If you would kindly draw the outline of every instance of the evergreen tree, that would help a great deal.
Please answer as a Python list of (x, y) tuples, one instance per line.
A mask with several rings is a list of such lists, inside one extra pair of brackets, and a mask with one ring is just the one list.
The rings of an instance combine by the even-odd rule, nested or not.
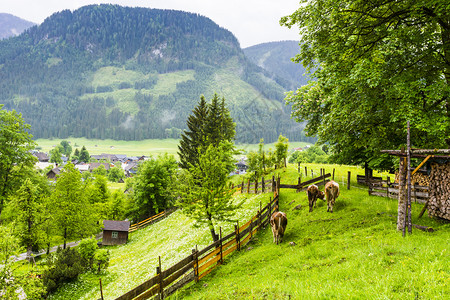
[(79, 156), (79, 160), (83, 162), (88, 163), (90, 160), (90, 156), (88, 151), (87, 151), (85, 146), (83, 146), (80, 152)]
[(229, 111), (225, 104), (225, 97), (220, 102), (218, 94), (214, 94), (210, 104), (207, 104), (203, 94), (199, 103), (188, 118), (187, 123), (188, 131), (184, 131), (181, 137), (178, 154), (181, 162), (180, 165), (183, 169), (189, 169), (193, 165), (198, 164), (198, 156), (207, 149), (209, 145), (213, 145), (217, 147), (221, 141), (233, 141), (235, 136), (235, 124), (232, 119)]
[(180, 145), (178, 147), (179, 150), (178, 153), (180, 160), (180, 167), (184, 169), (189, 169), (190, 165), (194, 165), (198, 164), (198, 150), (200, 146), (204, 145), (206, 138), (205, 126), (208, 115), (208, 109), (206, 101), (204, 96), (202, 95), (198, 104), (194, 109), (190, 115), (187, 120), (187, 124), (188, 130), (185, 130), (181, 135)]

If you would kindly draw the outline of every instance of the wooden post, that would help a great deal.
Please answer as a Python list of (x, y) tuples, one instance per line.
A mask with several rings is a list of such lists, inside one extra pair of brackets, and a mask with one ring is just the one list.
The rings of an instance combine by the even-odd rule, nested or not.
[(300, 168), (300, 162), (298, 162), (298, 171), (299, 175), (301, 171)]
[(244, 180), (242, 181), (241, 190), (241, 195), (243, 193), (244, 189)]
[(312, 169), (311, 170), (311, 177), (314, 178), (314, 174), (312, 173), (314, 173)]
[(258, 215), (258, 220), (259, 218), (258, 223), (259, 228), (261, 225), (262, 219), (261, 221), (262, 209), (262, 203), (260, 200), (260, 207)]
[(192, 249), (193, 258), (194, 262), (193, 267), (195, 283), (199, 281), (198, 276), (199, 278), (198, 269), (198, 257), (197, 244), (195, 249)]
[(255, 183), (255, 189), (254, 190), (256, 195), (258, 192), (258, 179), (256, 176)]
[(333, 168), (332, 177), (333, 182), (334, 181), (335, 175), (335, 168)]
[(399, 173), (399, 183), (398, 206), (397, 230), (402, 230), (402, 233), (405, 228), (406, 210), (406, 161), (407, 160), (402, 157), (400, 158)]
[(408, 233), (411, 234), (412, 232), (411, 211), (411, 165), (410, 160), (411, 162), (411, 155), (410, 134), (410, 123), (408, 119), (407, 124), (407, 219)]
[(220, 226), (219, 230), (220, 238), (220, 259), (219, 264), (223, 264), (223, 247), (222, 234), (222, 230)]
[(386, 182), (386, 197), (390, 198), (389, 197), (389, 192), (390, 182), (390, 178), (388, 175)]
[(298, 187), (296, 191), (297, 193), (300, 192), (302, 187), (301, 186), (301, 176), (299, 176), (298, 179)]
[(249, 195), (250, 191), (250, 177), (248, 180), (247, 192)]
[(307, 167), (306, 165), (305, 167), (305, 176), (307, 177), (308, 176)]
[(237, 251), (240, 251), (240, 245), (239, 230), (239, 223), (237, 220), (237, 224), (233, 226), (235, 226), (235, 236), (237, 247)]
[(413, 190), (414, 192), (414, 202), (417, 203), (417, 189), (416, 185), (417, 187), (417, 181), (416, 183), (415, 181)]
[(262, 179), (262, 193), (266, 192), (265, 191), (265, 186), (264, 177), (262, 177), (261, 181)]
[(276, 189), (275, 176), (272, 176), (272, 191), (273, 193)]
[(100, 290), (101, 294), (101, 298), (99, 299), (104, 300), (104, 298), (102, 288), (102, 283), (101, 278), (99, 278)]
[(159, 255), (159, 266), (156, 268), (156, 272), (158, 276), (159, 282), (159, 299), (163, 299), (164, 298), (163, 291), (163, 280), (162, 275), (161, 262), (161, 258)]
[(372, 182), (371, 178), (369, 178), (367, 183), (368, 185), (368, 194), (371, 195), (372, 191)]
[(351, 171), (348, 171), (347, 189), (349, 190), (350, 188), (350, 183), (351, 175)]

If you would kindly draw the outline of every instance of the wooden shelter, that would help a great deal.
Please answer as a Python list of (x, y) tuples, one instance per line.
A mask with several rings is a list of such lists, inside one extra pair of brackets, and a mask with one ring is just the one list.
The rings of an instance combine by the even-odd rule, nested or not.
[[(400, 157), (399, 178), (399, 189), (398, 216), (397, 229), (401, 230), (405, 228), (408, 202), (408, 185), (411, 186), (411, 177), (425, 164), (427, 172), (428, 192), (429, 196), (422, 213), (427, 209), (430, 217), (436, 217), (450, 220), (450, 149), (412, 149), (408, 152), (403, 149), (401, 150), (384, 150), (381, 152)], [(411, 173), (411, 168), (407, 167), (407, 157), (422, 159), (422, 161)]]
[(103, 223), (104, 223), (103, 234), (102, 245), (114, 245), (123, 244), (127, 243), (128, 239), (128, 232), (130, 225), (130, 221), (120, 221), (104, 220)]

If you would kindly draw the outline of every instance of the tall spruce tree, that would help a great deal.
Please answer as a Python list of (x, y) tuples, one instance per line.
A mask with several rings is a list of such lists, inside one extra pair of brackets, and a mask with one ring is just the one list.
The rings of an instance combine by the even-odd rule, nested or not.
[(180, 166), (184, 169), (188, 169), (192, 166), (198, 165), (199, 159), (199, 154), (205, 151), (209, 145), (218, 146), (221, 141), (228, 141), (233, 142), (235, 135), (235, 124), (232, 119), (229, 111), (225, 104), (225, 98), (220, 99), (218, 95), (214, 94), (210, 104), (207, 104), (204, 96), (202, 95), (198, 104), (187, 119), (187, 124), (188, 130), (185, 130), (181, 137), (178, 154), (180, 158)]

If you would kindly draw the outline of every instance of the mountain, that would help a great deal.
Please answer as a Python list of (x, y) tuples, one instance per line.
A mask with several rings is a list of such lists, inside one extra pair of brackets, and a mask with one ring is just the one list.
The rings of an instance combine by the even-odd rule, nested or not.
[(292, 62), (292, 60), (300, 51), (299, 41), (281, 41), (279, 42), (272, 42), (260, 44), (243, 49), (244, 53), (251, 61), (269, 72), (274, 74), (286, 82), (284, 85), (289, 87), (290, 90), (294, 90), (303, 85), (307, 84), (308, 78), (305, 74), (306, 71), (304, 67), (300, 64)]
[(9, 37), (16, 36), (20, 34), (27, 29), (37, 24), (22, 19), (17, 17), (10, 14), (2, 13), (0, 13), (0, 39), (8, 38)]
[(35, 138), (66, 138), (70, 136), (103, 139), (138, 140), (150, 138), (179, 137), (180, 132), (185, 129), (187, 117), (198, 102), (202, 93), (210, 100), (215, 92), (226, 99), (233, 118), (237, 125), (237, 141), (245, 143), (258, 142), (261, 137), (267, 142), (274, 142), (280, 133), (292, 140), (305, 140), (301, 126), (290, 119), (290, 108), (283, 104), (284, 93), (288, 87), (268, 72), (247, 59), (234, 35), (207, 18), (196, 14), (170, 10), (124, 7), (116, 5), (89, 5), (74, 11), (65, 10), (50, 16), (41, 25), (33, 27), (16, 37), (0, 41), (0, 103), (4, 103), (6, 109), (16, 109), (31, 126), (31, 131)]

